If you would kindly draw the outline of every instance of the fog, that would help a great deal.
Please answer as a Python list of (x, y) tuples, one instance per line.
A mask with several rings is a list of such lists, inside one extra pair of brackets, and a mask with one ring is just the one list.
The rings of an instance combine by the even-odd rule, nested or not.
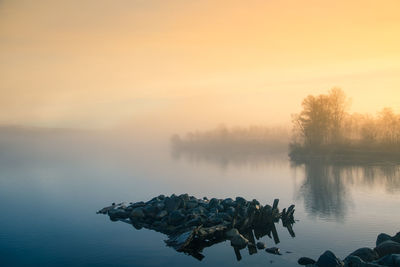
[(147, 135), (161, 135), (211, 129), (223, 122), (230, 127), (256, 125), (289, 125), (292, 113), (300, 112), (302, 99), (309, 94), (315, 95), (323, 93), (335, 86), (340, 86), (353, 101), (352, 111), (374, 113), (386, 106), (393, 107), (398, 113), (400, 76), (399, 31), (398, 2), (358, 4), (341, 1), (333, 3), (314, 1), (311, 9), (296, 1), (288, 3), (257, 1), (250, 5), (229, 1), (213, 1), (189, 2), (176, 0), (168, 1), (123, 1), (119, 6), (107, 1), (18, 1), (4, 0), (0, 4), (0, 125), (26, 125), (35, 127), (92, 129), (129, 128), (134, 132), (145, 131)]

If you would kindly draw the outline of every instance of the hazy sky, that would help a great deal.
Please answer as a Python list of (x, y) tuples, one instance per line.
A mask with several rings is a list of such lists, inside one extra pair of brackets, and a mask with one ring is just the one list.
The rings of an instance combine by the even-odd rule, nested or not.
[(146, 0), (38, 1), (0, 0), (0, 123), (61, 127), (100, 127), (118, 125), (156, 125), (172, 129), (213, 127), (221, 122), (232, 125), (289, 123), (291, 113), (299, 112), (301, 100), (307, 95), (327, 92), (331, 87), (340, 86), (353, 99), (352, 111), (374, 112), (387, 105), (400, 112), (400, 0), (322, 1), (267, 1)]

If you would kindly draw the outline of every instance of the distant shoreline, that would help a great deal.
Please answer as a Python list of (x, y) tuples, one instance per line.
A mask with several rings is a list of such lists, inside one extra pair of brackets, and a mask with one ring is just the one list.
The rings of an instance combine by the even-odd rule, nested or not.
[(385, 163), (389, 164), (400, 163), (400, 151), (394, 147), (379, 148), (374, 146), (364, 147), (353, 145), (343, 146), (330, 146), (315, 148), (314, 149), (291, 145), (289, 155), (290, 160), (296, 163), (306, 163), (318, 161), (325, 162), (343, 164), (349, 163), (348, 164), (360, 163), (368, 164)]

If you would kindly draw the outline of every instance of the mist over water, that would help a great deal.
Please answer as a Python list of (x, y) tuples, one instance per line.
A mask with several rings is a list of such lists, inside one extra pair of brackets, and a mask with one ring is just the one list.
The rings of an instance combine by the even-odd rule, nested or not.
[[(295, 265), (298, 258), (305, 255), (316, 257), (328, 247), (341, 257), (361, 246), (373, 246), (377, 233), (384, 231), (390, 233), (397, 231), (399, 217), (395, 211), (399, 204), (399, 165), (332, 165), (319, 163), (295, 165), (289, 161), (286, 150), (261, 153), (248, 152), (212, 153), (204, 149), (176, 152), (171, 145), (170, 136), (162, 138), (140, 138), (127, 131), (88, 131), (21, 129), (2, 129), (0, 136), (0, 203), (6, 215), (1, 221), (0, 256), (8, 265), (61, 265), (66, 263), (107, 265), (112, 264), (122, 265), (155, 266), (161, 262), (170, 262), (177, 266), (202, 265), (218, 266), (222, 262), (236, 265), (251, 266), (263, 265), (271, 260), (286, 266)], [(228, 242), (205, 249), (205, 259), (200, 262), (165, 246), (162, 234), (146, 230), (137, 230), (122, 223), (111, 223), (105, 218), (94, 214), (97, 210), (113, 202), (132, 201), (146, 201), (159, 194), (172, 195), (186, 193), (200, 198), (204, 196), (221, 198), (242, 196), (250, 200), (255, 198), (263, 204), (271, 204), (274, 198), (279, 198), (282, 206), (296, 205), (294, 230), (297, 236), (293, 239), (285, 229), (278, 227), (281, 250), (293, 252), (279, 257), (260, 252), (251, 256), (242, 251), (243, 259), (238, 263)], [(274, 245), (272, 239), (263, 238), (269, 247)]]

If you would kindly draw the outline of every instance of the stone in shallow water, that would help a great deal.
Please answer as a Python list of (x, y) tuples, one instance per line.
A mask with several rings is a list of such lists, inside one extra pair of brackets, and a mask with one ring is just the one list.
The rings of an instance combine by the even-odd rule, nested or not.
[(389, 234), (382, 233), (378, 235), (376, 242), (376, 246), (378, 246), (385, 241), (390, 240), (391, 238), (391, 236), (387, 235)]
[(272, 248), (267, 248), (265, 251), (268, 253), (276, 255), (281, 255), (280, 250), (279, 248), (275, 247), (270, 247)]
[(116, 209), (108, 211), (108, 215), (109, 215), (111, 220), (114, 221), (120, 219), (125, 219), (129, 217), (129, 213), (122, 209)]
[(240, 234), (238, 234), (234, 236), (231, 239), (231, 245), (235, 247), (242, 248), (246, 247), (246, 245), (250, 242), (247, 239)]
[(390, 254), (374, 262), (380, 265), (392, 267), (396, 267), (400, 266), (400, 254)]
[(298, 264), (303, 265), (309, 265), (309, 264), (311, 265), (316, 263), (316, 261), (310, 258), (306, 257), (302, 257), (298, 260)]
[(383, 257), (390, 254), (400, 254), (400, 243), (390, 240), (388, 240), (383, 242), (375, 248), (375, 251), (378, 253), (379, 257)]
[(361, 259), (366, 262), (370, 262), (375, 260), (379, 257), (376, 251), (372, 249), (368, 248), (364, 247), (366, 248), (362, 248), (358, 249), (350, 254), (349, 256), (356, 256), (360, 258)]
[(336, 256), (334, 253), (328, 250), (327, 250), (320, 256), (316, 263), (317, 266), (324, 267), (340, 267), (344, 266), (343, 262), (338, 258)]
[(256, 245), (259, 250), (261, 250), (266, 248), (266, 246), (264, 242), (257, 242), (257, 244)]

